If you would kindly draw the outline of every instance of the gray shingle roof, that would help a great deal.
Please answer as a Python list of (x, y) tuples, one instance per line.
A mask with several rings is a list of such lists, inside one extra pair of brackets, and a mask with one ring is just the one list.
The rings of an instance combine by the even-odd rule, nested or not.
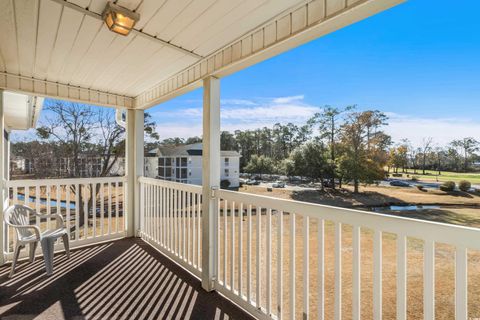
[[(148, 153), (149, 155), (154, 156), (174, 157), (179, 156), (202, 156), (202, 143), (197, 143), (195, 144), (175, 146), (161, 146), (155, 149), (150, 150)], [(231, 150), (221, 150), (221, 157), (240, 157), (240, 155), (237, 151)]]

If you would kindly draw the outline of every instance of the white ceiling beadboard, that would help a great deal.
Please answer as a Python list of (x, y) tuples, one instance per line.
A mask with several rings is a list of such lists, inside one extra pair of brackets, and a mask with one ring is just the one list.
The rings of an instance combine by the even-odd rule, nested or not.
[[(163, 80), (197, 62), (199, 58), (188, 56), (180, 50), (164, 45), (159, 41), (133, 33), (126, 37), (117, 35), (109, 31), (98, 17), (93, 17), (82, 9), (87, 10), (96, 15), (101, 15), (107, 0), (67, 0), (79, 8), (63, 5), (60, 1), (46, 0), (0, 0), (0, 71), (6, 74), (115, 94), (133, 97)], [(203, 56), (216, 50), (270, 18), (296, 4), (302, 0), (117, 0), (117, 4), (139, 13), (141, 17), (136, 27), (144, 33)]]
[[(117, 4), (139, 13), (140, 17), (135, 30), (125, 37), (110, 32), (102, 22), (101, 15), (108, 0), (0, 0), (0, 83), (0, 87), (5, 89), (121, 107), (132, 107), (138, 104), (133, 101), (149, 90), (166, 81), (165, 88), (179, 88), (199, 79), (218, 65), (225, 65), (233, 58), (228, 55), (234, 51), (232, 45), (242, 40), (242, 46), (253, 53), (281, 40), (276, 34), (274, 39), (268, 36), (272, 29), (263, 27), (283, 15), (292, 15), (292, 19), (287, 19), (284, 27), (279, 19), (277, 34), (284, 28), (286, 37), (295, 35), (292, 30), (303, 30), (306, 25), (305, 10), (295, 14), (296, 9), (310, 4), (310, 14), (326, 16), (340, 14), (355, 3), (387, 2), (396, 3), (402, 0), (117, 0)], [(320, 3), (326, 3), (323, 15), (313, 10)], [(252, 36), (259, 29), (263, 33)], [(252, 39), (250, 43), (241, 39)], [(208, 66), (208, 70), (199, 66)], [(242, 58), (250, 56), (242, 54)]]

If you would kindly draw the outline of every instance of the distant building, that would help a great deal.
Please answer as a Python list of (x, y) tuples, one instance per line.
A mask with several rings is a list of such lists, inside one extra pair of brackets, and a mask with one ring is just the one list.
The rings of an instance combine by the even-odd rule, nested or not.
[[(10, 164), (13, 174), (22, 174), (37, 175), (41, 176), (46, 175), (50, 177), (66, 177), (74, 175), (74, 162), (72, 158), (32, 158), (34, 159), (20, 157), (16, 156), (11, 159)], [(80, 177), (97, 177), (101, 175), (105, 160), (104, 158), (96, 156), (87, 156), (81, 155), (78, 161)], [(110, 166), (108, 176), (123, 176), (125, 173), (125, 157), (119, 157), (114, 164), (113, 158), (109, 160)]]
[[(163, 146), (149, 151), (145, 159), (145, 175), (149, 177), (155, 177), (160, 179), (198, 185), (202, 185), (202, 143), (186, 145), (171, 147), (173, 146)], [(229, 187), (235, 188), (239, 186), (239, 176), (240, 154), (235, 151), (221, 151), (220, 172), (221, 180), (228, 180), (230, 183)]]

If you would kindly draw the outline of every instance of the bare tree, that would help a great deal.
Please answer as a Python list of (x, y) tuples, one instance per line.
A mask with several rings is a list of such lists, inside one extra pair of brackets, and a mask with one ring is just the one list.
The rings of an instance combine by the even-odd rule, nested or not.
[(54, 101), (53, 103), (45, 105), (44, 109), (48, 114), (42, 124), (37, 130), (37, 136), (42, 139), (57, 142), (63, 149), (65, 153), (60, 155), (72, 159), (72, 165), (67, 173), (68, 177), (80, 177), (80, 155), (85, 147), (92, 140), (92, 134), (97, 127), (95, 114), (93, 110), (87, 106), (75, 103), (60, 101)]
[(433, 138), (429, 137), (427, 138), (423, 138), (422, 141), (421, 151), (422, 157), (422, 174), (425, 175), (426, 173), (426, 164), (429, 152), (431, 151), (433, 143)]
[[(116, 122), (114, 114), (111, 110), (81, 104), (62, 101), (54, 101), (46, 105), (44, 109), (47, 113), (45, 119), (37, 130), (37, 136), (42, 139), (57, 144), (61, 150), (56, 156), (66, 158), (67, 170), (62, 174), (67, 177), (78, 177), (85, 176), (89, 167), (88, 161), (90, 156), (90, 161), (99, 161), (101, 167), (99, 172), (89, 172), (91, 176), (108, 176), (120, 157), (125, 155), (125, 129)], [(158, 135), (155, 131), (155, 123), (148, 114), (145, 114), (145, 131), (151, 139), (158, 139)], [(80, 185), (78, 190), (72, 187), (72, 193), (77, 193), (80, 199), (76, 207), (82, 213), (84, 202), (82, 198), (85, 186)], [(101, 186), (97, 183), (94, 188), (89, 189), (90, 196), (87, 207), (92, 208), (93, 199), (97, 197)], [(80, 214), (78, 220), (81, 227), (84, 223), (84, 215)], [(97, 165), (91, 162), (90, 166)]]

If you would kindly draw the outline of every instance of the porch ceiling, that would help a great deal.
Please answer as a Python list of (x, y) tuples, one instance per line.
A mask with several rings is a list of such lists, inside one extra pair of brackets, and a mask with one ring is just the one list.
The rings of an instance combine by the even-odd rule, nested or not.
[[(209, 74), (224, 75), (272, 56), (394, 5), (403, 0), (162, 0), (118, 0), (117, 4), (138, 12), (140, 16), (135, 32), (126, 37), (111, 32), (102, 24), (101, 15), (107, 0), (1, 0), (0, 6), (0, 88), (111, 106), (145, 108), (199, 85), (201, 78)], [(319, 24), (325, 24), (326, 28), (318, 30)]]

